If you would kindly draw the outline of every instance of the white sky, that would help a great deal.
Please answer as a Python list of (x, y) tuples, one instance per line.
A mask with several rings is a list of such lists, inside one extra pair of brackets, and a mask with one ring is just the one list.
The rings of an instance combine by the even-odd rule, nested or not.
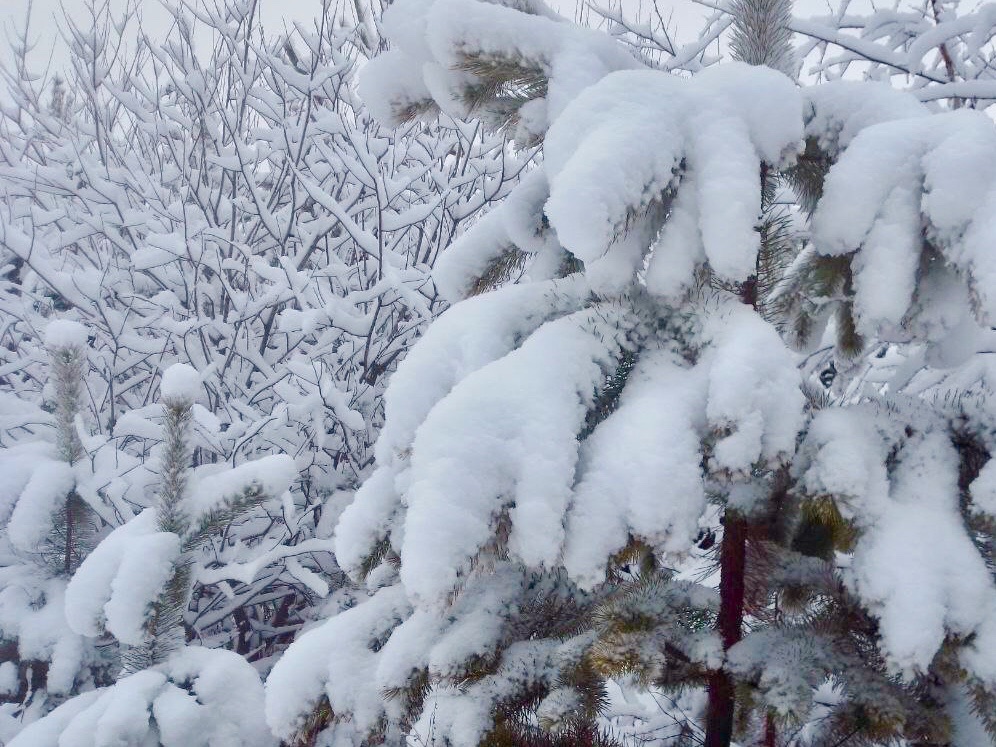
[[(32, 56), (32, 67), (37, 68), (51, 57), (56, 67), (65, 64), (65, 58), (61, 51), (59, 26), (56, 19), (62, 16), (62, 7), (79, 20), (87, 17), (85, 0), (0, 0), (0, 27), (7, 31), (14, 25), (22, 29), (29, 4), (32, 10), (29, 37), (36, 46)], [(296, 20), (309, 21), (316, 17), (322, 6), (321, 0), (259, 0), (264, 28), (276, 30), (282, 28), (285, 22)], [(166, 35), (169, 17), (159, 0), (131, 0), (139, 7), (143, 25), (150, 36)], [(8, 40), (10, 35), (6, 33), (0, 36), (0, 60), (6, 63), (11, 60), (11, 48)], [(117, 12), (126, 7), (126, 0), (109, 0), (112, 10)]]
[[(63, 7), (72, 15), (81, 20), (86, 17), (87, 0), (0, 0), (0, 63), (9, 64), (13, 56), (8, 36), (14, 27), (22, 28), (28, 8), (32, 8), (29, 38), (35, 46), (30, 59), (30, 66), (33, 72), (42, 73), (51, 59), (52, 72), (66, 65), (67, 58), (60, 40), (59, 26), (56, 19), (61, 16)], [(708, 11), (691, 0), (595, 0), (597, 4), (615, 4), (622, 1), (627, 7), (641, 7), (643, 3), (658, 2), (664, 18), (673, 18), (677, 29), (677, 41), (690, 41), (701, 27), (701, 20)], [(259, 0), (264, 29), (274, 32), (295, 21), (310, 24), (321, 10), (323, 0)], [(168, 16), (159, 0), (131, 0), (139, 6), (144, 28), (152, 36), (165, 35), (168, 30)], [(831, 2), (835, 5), (837, 0), (795, 0), (796, 13), (801, 16), (821, 15), (827, 13)], [(566, 16), (573, 18), (576, 4), (587, 0), (548, 0)], [(106, 0), (115, 11), (123, 9), (129, 0)], [(95, 0), (99, 5), (105, 0)]]
[[(69, 13), (81, 19), (85, 17), (86, 0), (0, 0), (0, 27), (9, 30), (12, 24), (22, 27), (29, 3), (32, 7), (30, 38), (36, 45), (32, 60), (32, 67), (43, 65), (52, 55), (56, 67), (65, 64), (65, 56), (61, 55), (58, 43), (59, 31), (55, 18), (61, 15), (60, 6), (64, 6)], [(308, 22), (315, 18), (322, 6), (322, 0), (260, 0), (264, 29), (281, 29), (284, 23), (296, 21)], [(663, 15), (669, 17), (673, 10), (680, 38), (685, 38), (695, 33), (705, 10), (690, 0), (656, 0), (669, 8)], [(166, 34), (168, 17), (158, 0), (134, 0), (139, 6), (145, 28), (154, 36), (158, 33)], [(11, 51), (6, 34), (0, 37), (0, 60), (6, 63), (11, 60)], [(575, 0), (552, 0), (554, 7), (561, 6), (561, 12), (573, 18)], [(817, 4), (817, 12), (826, 5), (822, 0), (800, 0), (805, 5)], [(109, 0), (113, 9), (125, 8), (126, 0)], [(642, 2), (642, 0), (622, 0), (626, 2)]]

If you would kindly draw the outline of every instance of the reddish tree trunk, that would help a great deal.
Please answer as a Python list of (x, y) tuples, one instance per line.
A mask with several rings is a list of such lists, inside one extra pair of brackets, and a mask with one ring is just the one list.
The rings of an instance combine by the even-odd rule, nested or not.
[[(729, 509), (724, 520), (725, 527), (720, 554), (720, 605), (718, 628), (725, 651), (741, 640), (744, 607), (747, 521)], [(732, 741), (735, 704), (735, 686), (732, 678), (723, 668), (714, 672), (709, 679), (705, 747), (729, 747)]]
[(764, 747), (777, 747), (777, 730), (774, 718), (772, 713), (768, 712), (765, 717), (765, 726)]

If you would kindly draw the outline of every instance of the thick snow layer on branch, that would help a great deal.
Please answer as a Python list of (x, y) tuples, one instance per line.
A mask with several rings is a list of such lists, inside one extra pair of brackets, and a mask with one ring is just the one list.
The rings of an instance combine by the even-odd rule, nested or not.
[(189, 647), (182, 649), (162, 664), (121, 679), (111, 687), (89, 692), (71, 699), (44, 718), (28, 726), (10, 743), (10, 747), (109, 747), (113, 745), (159, 745), (165, 747), (270, 747), (276, 743), (263, 720), (263, 687), (253, 667), (240, 656), (230, 651)]
[(190, 365), (178, 363), (171, 366), (163, 372), (160, 388), (161, 397), (168, 403), (177, 402), (193, 403), (200, 395), (202, 391), (202, 387), (200, 374)]
[(48, 324), (45, 330), (45, 346), (51, 351), (69, 348), (86, 348), (88, 340), (88, 330), (81, 324), (74, 321), (62, 319), (56, 319)]
[[(391, 5), (384, 15), (384, 29), (394, 48), (369, 62), (360, 75), (360, 95), (379, 119), (396, 122), (424, 110), (431, 101), (445, 112), (459, 118), (471, 115), (470, 92), (487, 83), (468, 69), (468, 64), (515, 66), (528, 74), (545, 78), (542, 95), (519, 106), (518, 135), (528, 139), (542, 134), (549, 125), (582, 90), (615, 70), (641, 68), (643, 64), (615, 39), (603, 33), (578, 27), (562, 18), (540, 2), (508, 4), (462, 0), (402, 0)], [(486, 102), (484, 115), (492, 114), (496, 121), (507, 119), (508, 113), (500, 105), (491, 113)]]
[(0, 481), (0, 523), (8, 522), (20, 496), (40, 465), (47, 465), (55, 461), (56, 450), (52, 444), (39, 441), (30, 441), (14, 445), (0, 451), (0, 471), (4, 476), (4, 480)]
[(514, 642), (505, 649), (495, 672), (475, 680), (464, 687), (446, 684), (433, 688), (426, 700), (416, 730), (428, 730), (431, 724), (438, 733), (446, 735), (446, 740), (455, 747), (474, 747), (479, 744), (492, 723), (492, 712), (495, 707), (529, 686), (552, 688), (572, 658), (576, 661), (576, 652), (572, 651), (573, 641), (563, 643), (557, 639), (533, 639)]
[(194, 472), (183, 505), (187, 518), (195, 525), (213, 511), (221, 509), (235, 502), (249, 491), (257, 487), (265, 498), (281, 498), (299, 474), (292, 457), (280, 454), (267, 456), (232, 467), (223, 466), (219, 470), (215, 465), (205, 466)]
[(832, 157), (836, 157), (865, 128), (884, 122), (930, 115), (929, 110), (913, 96), (895, 89), (885, 83), (846, 81), (835, 81), (805, 88), (804, 95), (807, 113), (806, 120), (806, 135), (817, 139), (818, 145)]
[(945, 259), (970, 277), (980, 316), (984, 321), (996, 315), (996, 260), (991, 250), (992, 237), (996, 231), (996, 128), (985, 114), (970, 109), (953, 112), (895, 120), (867, 127), (856, 136), (826, 177), (824, 191), (813, 219), (813, 237), (817, 250), (830, 256), (858, 252), (852, 264), (859, 331), (870, 333), (887, 324), (898, 324), (910, 306), (920, 265), (923, 234), (940, 249)]
[(384, 711), (385, 703), (375, 674), (377, 659), (375, 648), (379, 648), (390, 633), (412, 611), (402, 587), (397, 585), (381, 589), (370, 599), (335, 616), (301, 635), (278, 661), (266, 681), (265, 718), (273, 733), (286, 741), (292, 738), (323, 694), (328, 696), (333, 712), (350, 714), (360, 734), (374, 727)]
[(552, 317), (578, 309), (585, 299), (588, 290), (581, 279), (569, 279), (504, 288), (463, 302), (446, 313), (435, 322), (400, 365), (385, 395), (386, 422), (377, 446), (378, 462), (388, 463), (395, 455), (408, 449), (416, 431), (433, 407), (466, 377), (509, 352), (519, 342)]
[(100, 635), (105, 627), (121, 641), (131, 645), (139, 645), (144, 641), (149, 608), (165, 587), (180, 552), (180, 538), (174, 534), (158, 531), (155, 509), (147, 509), (138, 516), (116, 529), (101, 542), (83, 562), (71, 580), (66, 591), (66, 613), (72, 630), (92, 637)]
[(991, 658), (977, 652), (991, 650), (996, 630), (991, 621), (996, 605), (996, 588), (981, 556), (966, 532), (958, 506), (958, 456), (942, 428), (923, 423), (924, 435), (914, 434), (895, 455), (896, 465), (889, 475), (886, 464), (903, 428), (892, 413), (879, 414), (863, 408), (832, 408), (820, 413), (812, 424), (802, 451), (806, 457), (803, 483), (809, 493), (834, 497), (845, 516), (862, 530), (845, 580), (880, 623), (881, 647), (892, 670), (908, 677), (926, 670), (948, 633), (977, 636), (976, 645), (961, 654), (977, 675), (996, 682), (996, 670)]
[(891, 495), (859, 543), (847, 581), (880, 622), (881, 646), (891, 666), (906, 676), (925, 671), (942, 644), (948, 631), (964, 637), (987, 630), (988, 634), (980, 646), (983, 650), (994, 642), (990, 618), (996, 607), (996, 589), (985, 563), (964, 528), (957, 506), (958, 456), (944, 433), (931, 433), (908, 444), (900, 453), (892, 484)]
[[(432, 274), (439, 292), (452, 304), (468, 296), (475, 283), (495, 261), (512, 248), (536, 254), (556, 254), (558, 260), (562, 259), (562, 251), (554, 236), (544, 225), (545, 221), (543, 206), (550, 194), (545, 171), (539, 167), (522, 178), (512, 193), (498, 206), (477, 222), (469, 232), (456, 239), (437, 261)], [(545, 279), (536, 275), (537, 264), (534, 260), (529, 267), (530, 279), (534, 281)]]
[[(790, 79), (772, 70), (733, 64), (685, 80), (655, 71), (629, 71), (613, 73), (578, 96), (551, 127), (545, 142), (544, 165), (551, 187), (545, 211), (562, 245), (587, 263), (609, 252), (633, 215), (662, 200), (670, 189), (695, 188), (695, 206), (685, 198), (680, 207), (685, 216), (696, 213), (703, 249), (712, 268), (723, 278), (744, 279), (754, 271), (759, 239), (755, 228), (760, 210), (759, 162), (765, 160), (776, 163), (799, 147), (803, 136), (802, 98)], [(661, 278), (667, 257), (661, 256), (655, 269), (657, 284), (671, 285)], [(687, 260), (678, 257), (676, 268), (685, 282)], [(688, 170), (695, 178), (678, 184), (676, 175)], [(749, 96), (734, 91), (751, 91)]]
[(31, 477), (24, 486), (11, 514), (7, 528), (7, 535), (13, 546), (25, 552), (37, 551), (44, 540), (54, 530), (56, 513), (65, 508), (66, 501), (76, 482), (73, 467), (65, 462), (47, 459), (34, 461)]
[(696, 84), (716, 98), (727, 102), (747, 127), (750, 139), (761, 160), (773, 167), (793, 161), (803, 136), (803, 98), (800, 90), (791, 78), (773, 69), (736, 62), (729, 62), (707, 68), (692, 78)]
[(22, 659), (49, 662), (46, 684), (49, 693), (60, 695), (71, 691), (85, 656), (83, 639), (70, 629), (66, 619), (64, 597), (66, 583), (64, 579), (43, 578), (38, 568), (26, 565), (8, 565), (0, 568), (0, 630), (5, 639), (17, 641), (18, 653)]
[(410, 597), (417, 604), (434, 605), (451, 592), (473, 557), (490, 538), (501, 510), (508, 510), (510, 521), (509, 552), (528, 566), (553, 565), (565, 536), (563, 522), (578, 457), (578, 435), (594, 394), (608, 371), (613, 370), (621, 339), (632, 323), (617, 309), (606, 307), (576, 313), (541, 326), (521, 347), (464, 379), (432, 410), (416, 434), (412, 450), (404, 541), (401, 550), (401, 576)]
[(475, 283), (495, 260), (512, 247), (513, 243), (508, 234), (504, 219), (508, 203), (503, 203), (479, 220), (474, 226), (472, 232), (456, 239), (441, 256), (433, 270), (433, 279), (441, 295), (449, 302), (455, 303), (468, 296)]
[[(416, 111), (421, 103), (431, 99), (431, 95), (424, 81), (421, 65), (413, 64), (411, 57), (398, 50), (388, 50), (376, 56), (364, 65), (359, 76), (358, 91), (371, 114), (380, 121), (387, 123), (396, 122), (403, 117), (403, 112)], [(397, 5), (389, 6), (388, 11)]]
[(860, 409), (830, 408), (819, 413), (810, 424), (803, 452), (805, 459), (797, 460), (797, 467), (801, 472), (802, 485), (809, 494), (834, 496), (846, 518), (855, 518), (870, 501), (877, 512), (880, 503), (888, 492), (888, 480), (886, 464), (890, 440), (881, 430), (881, 422), (870, 413)]
[(704, 376), (667, 351), (645, 352), (628, 378), (617, 409), (586, 440), (580, 464), (580, 480), (572, 496), (563, 564), (576, 581), (587, 588), (604, 580), (606, 559), (624, 547), (631, 534), (670, 551), (687, 550), (696, 533), (705, 502), (701, 471), (700, 437), (704, 424), (706, 385)]
[(677, 300), (693, 285), (696, 270), (706, 259), (699, 223), (697, 192), (694, 173), (686, 173), (681, 178), (676, 195), (671, 203), (669, 216), (658, 237), (651, 247), (651, 252), (645, 275), (646, 286), (649, 291), (668, 300)]
[(399, 366), (385, 395), (386, 422), (376, 445), (378, 469), (359, 490), (353, 503), (345, 510), (335, 533), (337, 559), (344, 568), (355, 571), (377, 541), (385, 536), (398, 503), (395, 481), (406, 470), (415, 433), (431, 410), (461, 381), (474, 372), (507, 354), (523, 338), (553, 316), (580, 308), (586, 293), (586, 285), (578, 278), (519, 286), (511, 286), (469, 299), (455, 306), (436, 321)]
[(717, 436), (710, 465), (715, 469), (746, 475), (758, 461), (775, 464), (794, 452), (796, 439), (804, 423), (804, 397), (800, 388), (801, 381), (794, 357), (774, 328), (747, 306), (736, 304), (711, 317), (706, 324), (706, 336), (712, 339), (713, 348), (708, 354), (710, 368), (706, 412), (709, 426)]

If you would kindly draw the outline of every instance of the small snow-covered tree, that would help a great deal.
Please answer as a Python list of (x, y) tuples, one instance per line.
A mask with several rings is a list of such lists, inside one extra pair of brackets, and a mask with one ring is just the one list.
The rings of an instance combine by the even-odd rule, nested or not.
[(63, 609), (67, 581), (98, 538), (103, 521), (90, 505), (96, 455), (87, 455), (81, 437), (84, 425), (79, 420), (88, 349), (87, 332), (81, 324), (60, 318), (47, 324), (44, 341), (50, 357), (49, 413), (34, 409), (31, 403), (12, 400), (6, 403), (10, 427), (0, 454), (0, 464), (5, 478), (1, 514), (5, 529), (1, 538), (3, 559), (0, 563), (0, 665), (4, 678), (0, 739), (9, 740), (18, 729), (78, 690), (108, 682), (116, 665), (116, 652), (104, 642), (89, 642), (70, 627)]
[(202, 382), (194, 368), (178, 363), (162, 374), (163, 436), (155, 504), (108, 534), (85, 559), (65, 589), (65, 615), (69, 628), (80, 635), (96, 637), (108, 632), (124, 645), (122, 674), (112, 686), (78, 695), (22, 731), (10, 744), (54, 747), (68, 739), (95, 747), (111, 744), (159, 744), (167, 747), (196, 744), (214, 747), (231, 744), (266, 745), (274, 743), (261, 718), (262, 684), (254, 667), (236, 652), (185, 645), (184, 615), (189, 604), (202, 544), (240, 514), (266, 500), (279, 499), (298, 474), (291, 457), (271, 456), (205, 475), (190, 474), (192, 410)]

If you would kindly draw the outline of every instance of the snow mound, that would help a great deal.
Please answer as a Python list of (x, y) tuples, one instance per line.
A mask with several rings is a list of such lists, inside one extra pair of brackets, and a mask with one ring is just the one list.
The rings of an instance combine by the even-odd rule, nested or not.
[(9, 743), (9, 747), (109, 747), (113, 745), (160, 745), (164, 747), (272, 747), (276, 744), (263, 719), (263, 687), (254, 668), (240, 656), (230, 651), (188, 647), (179, 651), (163, 664), (123, 678), (112, 686), (77, 696), (26, 728)]
[(88, 343), (88, 333), (86, 327), (77, 322), (63, 319), (56, 319), (46, 326), (44, 339), (45, 347), (51, 351), (69, 348), (86, 348)]
[(197, 371), (190, 365), (178, 363), (170, 366), (163, 372), (160, 388), (161, 397), (168, 403), (193, 403), (201, 393), (201, 378)]

